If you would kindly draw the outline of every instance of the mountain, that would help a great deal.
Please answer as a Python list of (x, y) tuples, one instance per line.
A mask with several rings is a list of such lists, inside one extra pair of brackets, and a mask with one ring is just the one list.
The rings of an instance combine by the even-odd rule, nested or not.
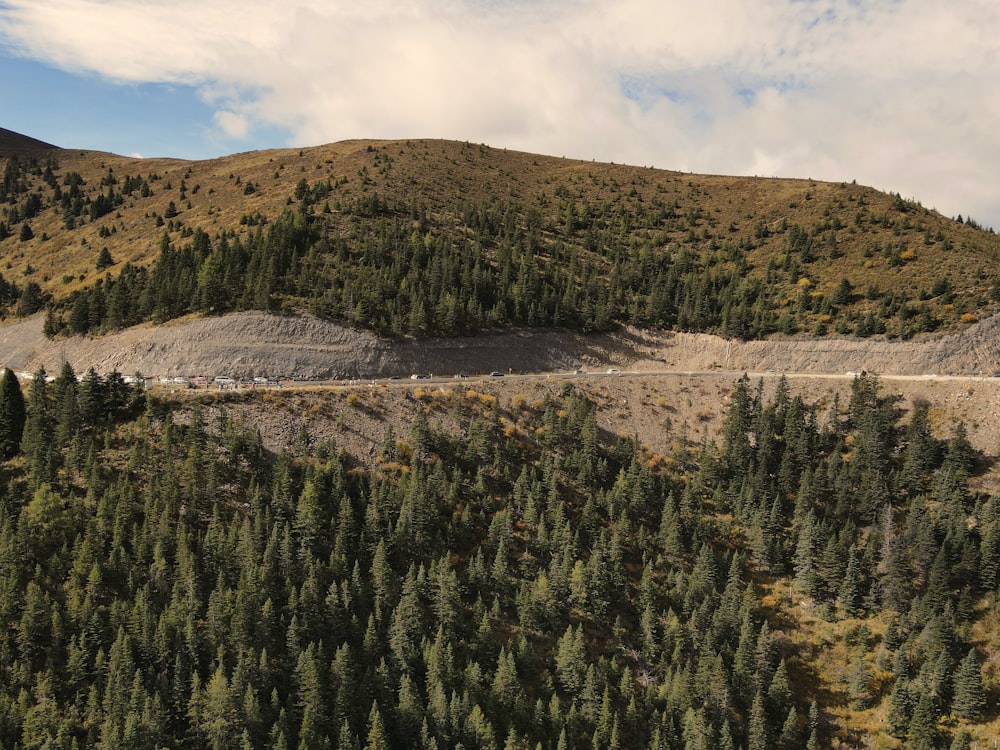
[(1000, 239), (972, 222), (947, 218), (901, 197), (850, 183), (685, 174), (666, 170), (556, 158), (452, 141), (350, 141), (309, 148), (251, 152), (210, 160), (135, 159), (99, 152), (53, 149), (32, 154), (4, 152), (0, 252), (5, 267), (0, 302), (9, 316), (49, 310), (49, 335), (106, 333), (145, 321), (246, 310), (298, 311), (391, 336), (459, 335), (516, 328), (553, 327), (588, 332), (629, 324), (640, 328), (707, 332), (742, 339), (797, 335), (909, 338), (928, 333), (960, 330), (995, 311), (1000, 294)]
[(45, 151), (56, 149), (59, 147), (44, 142), (0, 127), (0, 157), (9, 157), (13, 155), (38, 155)]
[[(0, 747), (131, 747), (596, 749), (971, 747), (1000, 735), (997, 598), (1000, 594), (997, 378), (981, 376), (997, 365), (997, 239), (992, 232), (856, 184), (708, 176), (561, 159), (447, 141), (352, 142), (191, 162), (34, 147), (16, 137), (2, 159), (0, 357), (57, 377), (0, 377)], [(117, 372), (137, 363), (160, 374), (338, 375), (362, 382), (253, 388), (129, 385)], [(441, 369), (488, 374), (451, 380), (369, 379)], [(879, 379), (870, 368), (908, 374)]]

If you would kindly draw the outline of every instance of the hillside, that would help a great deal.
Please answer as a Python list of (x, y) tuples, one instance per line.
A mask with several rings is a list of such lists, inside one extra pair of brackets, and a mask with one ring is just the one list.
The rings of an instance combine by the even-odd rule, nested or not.
[(49, 308), (51, 332), (101, 334), (147, 320), (255, 309), (302, 311), (390, 336), (457, 335), (509, 328), (564, 327), (582, 331), (634, 327), (714, 333), (743, 339), (828, 334), (899, 338), (963, 328), (995, 312), (1000, 291), (1000, 241), (992, 232), (938, 215), (909, 200), (851, 183), (683, 174), (667, 170), (571, 160), (448, 141), (351, 141), (309, 148), (253, 152), (203, 162), (128, 157), (55, 148), (6, 158), (0, 222), (0, 260), (5, 268), (0, 302), (11, 315)]
[[(92, 747), (433, 748), (647, 748), (651, 750), (971, 746), (996, 736), (998, 683), (996, 599), (1000, 582), (1000, 507), (975, 484), (985, 464), (958, 428), (936, 433), (937, 407), (915, 396), (906, 405), (874, 377), (852, 380), (840, 398), (803, 398), (774, 381), (760, 392), (751, 380), (702, 376), (661, 391), (662, 380), (605, 376), (566, 382), (484, 383), (297, 391), (142, 391), (110, 378), (76, 378), (65, 369), (51, 384), (37, 378), (27, 390), (22, 439), (11, 441), (12, 378), (0, 384), (0, 481), (0, 740), (6, 746)], [(707, 443), (699, 425), (676, 422), (697, 389), (704, 391), (721, 426), (716, 443)], [(631, 410), (660, 422), (658, 440), (624, 433), (622, 418)], [(269, 426), (299, 425), (268, 451)], [(640, 399), (623, 402), (623, 386)]]
[[(0, 746), (106, 747), (493, 750), (965, 748), (1000, 733), (1000, 410), (1000, 244), (993, 233), (856, 184), (709, 176), (555, 158), (445, 141), (356, 142), (243, 154), (210, 161), (144, 160), (53, 147), (1, 131), (0, 365), (58, 378), (0, 378)], [(307, 380), (279, 388), (129, 387), (117, 373), (299, 377)], [(465, 379), (410, 381), (414, 371)]]
[(7, 158), (14, 156), (37, 157), (50, 150), (58, 150), (58, 147), (0, 127), (0, 157)]

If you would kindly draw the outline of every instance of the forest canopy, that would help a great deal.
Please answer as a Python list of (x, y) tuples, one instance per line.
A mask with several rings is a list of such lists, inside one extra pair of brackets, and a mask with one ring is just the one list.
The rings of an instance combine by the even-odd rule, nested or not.
[[(508, 403), (463, 388), (413, 402), (413, 421), (404, 435), (389, 429), (370, 456), (351, 455), (329, 440), (315, 444), (306, 436), (275, 456), (264, 448), (257, 429), (213, 397), (182, 401), (127, 387), (118, 375), (76, 377), (69, 365), (50, 383), (41, 372), (28, 384), (23, 435), (0, 472), (0, 744), (7, 747), (340, 748), (819, 748), (847, 738), (843, 712), (884, 711), (883, 741), (933, 749), (994, 719), (973, 628), (1000, 585), (999, 501), (969, 489), (980, 460), (959, 425), (948, 439), (934, 437), (926, 404), (906, 418), (872, 375), (855, 379), (848, 404), (810, 405), (781, 385), (769, 400), (746, 376), (736, 384), (719, 444), (676, 441), (665, 449), (603, 432), (592, 397), (571, 386), (536, 403)], [(838, 634), (837, 648), (848, 653), (843, 682), (830, 683), (822, 664), (835, 644), (805, 646), (794, 637), (803, 600)], [(17, 411), (4, 390), (0, 427)], [(445, 410), (462, 428), (445, 430), (438, 418)]]

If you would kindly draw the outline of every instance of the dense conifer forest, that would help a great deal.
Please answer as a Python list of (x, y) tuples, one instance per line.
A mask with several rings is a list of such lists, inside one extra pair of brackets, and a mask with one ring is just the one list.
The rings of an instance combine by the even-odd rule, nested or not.
[[(307, 433), (277, 456), (266, 451), (255, 425), (230, 415), (226, 399), (265, 396), (212, 394), (185, 400), (128, 387), (117, 374), (76, 376), (68, 365), (53, 381), (40, 372), (23, 389), (7, 370), (0, 396), (0, 746), (10, 748), (347, 748), (737, 749), (851, 747), (876, 739), (881, 747), (964, 748), (994, 720), (996, 686), (983, 677), (982, 629), (1000, 585), (1000, 501), (970, 489), (981, 462), (959, 424), (948, 438), (935, 437), (929, 404), (917, 404), (906, 417), (873, 375), (855, 378), (848, 403), (808, 404), (781, 384), (770, 398), (745, 376), (734, 390), (719, 443), (681, 441), (650, 447), (601, 430), (592, 396), (568, 383), (558, 396), (505, 402), (465, 387), (413, 399), (410, 427), (398, 434), (387, 425), (382, 443), (367, 456), (349, 454), (332, 440), (316, 443)], [(806, 642), (797, 633), (807, 610), (837, 634), (836, 641)], [(842, 675), (829, 667), (847, 653)], [(459, 429), (442, 428), (444, 413)]]

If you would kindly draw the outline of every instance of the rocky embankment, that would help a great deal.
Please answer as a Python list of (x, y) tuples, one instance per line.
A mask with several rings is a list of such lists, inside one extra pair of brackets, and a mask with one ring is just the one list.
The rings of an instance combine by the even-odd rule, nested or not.
[(984, 320), (959, 333), (908, 342), (867, 339), (782, 339), (743, 342), (702, 334), (656, 332), (627, 329), (608, 334), (584, 335), (552, 330), (508, 332), (456, 338), (390, 340), (308, 316), (248, 312), (221, 317), (189, 319), (156, 326), (146, 325), (102, 337), (76, 337), (49, 341), (43, 336), (41, 317), (0, 325), (0, 363), (15, 370), (55, 372), (67, 360), (79, 373), (90, 369), (161, 376), (175, 375), (294, 376), (323, 379), (384, 377), (419, 372), (442, 374), (500, 371), (535, 372), (614, 367), (642, 370), (702, 371), (707, 370), (837, 373), (862, 370), (888, 375), (991, 375), (1000, 370), (1000, 316)]

